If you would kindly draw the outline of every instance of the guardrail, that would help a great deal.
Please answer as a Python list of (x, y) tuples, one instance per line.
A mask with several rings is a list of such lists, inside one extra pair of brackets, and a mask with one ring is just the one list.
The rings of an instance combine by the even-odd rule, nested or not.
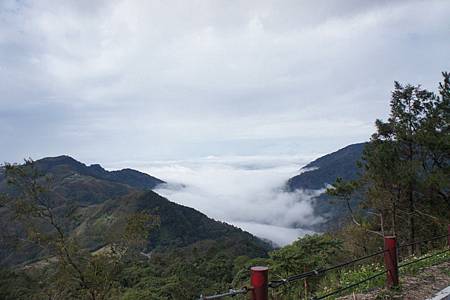
[[(395, 236), (384, 236), (384, 250), (362, 257), (326, 268), (321, 268), (290, 276), (284, 279), (268, 281), (268, 276), (269, 268), (265, 266), (255, 266), (250, 268), (250, 287), (244, 287), (240, 289), (231, 289), (227, 292), (210, 296), (200, 296), (199, 300), (218, 299), (231, 296), (250, 293), (252, 300), (269, 300), (268, 294), (269, 288), (274, 289), (289, 283), (308, 278), (322, 276), (328, 272), (342, 268), (355, 263), (361, 261), (383, 254), (385, 269), (362, 280), (343, 287), (324, 295), (317, 297), (312, 297), (312, 300), (320, 300), (328, 298), (384, 275), (386, 275), (386, 285), (388, 289), (399, 285), (399, 268), (407, 266), (427, 259), (440, 254), (450, 251), (450, 225), (448, 225), (448, 233), (445, 235), (437, 236), (426, 240), (422, 240), (402, 245), (397, 245), (397, 240)], [(399, 256), (397, 250), (445, 238), (447, 238), (447, 245), (449, 248), (443, 251), (426, 256), (404, 264), (398, 264)]]

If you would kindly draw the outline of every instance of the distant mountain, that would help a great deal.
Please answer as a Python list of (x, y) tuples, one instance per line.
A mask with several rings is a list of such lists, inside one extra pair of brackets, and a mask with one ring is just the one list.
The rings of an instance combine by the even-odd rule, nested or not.
[[(333, 183), (337, 177), (341, 177), (345, 180), (353, 180), (357, 178), (360, 171), (356, 164), (361, 158), (366, 143), (357, 143), (345, 147), (335, 152), (326, 155), (317, 159), (303, 167), (300, 174), (289, 179), (286, 185), (288, 191), (293, 192), (296, 190), (317, 190), (326, 188), (327, 185)], [(346, 209), (341, 205), (337, 203), (333, 203), (332, 198), (324, 194), (322, 194), (315, 199), (314, 206), (316, 214), (324, 216), (328, 221), (314, 229), (321, 229), (329, 227), (346, 214)], [(352, 200), (354, 206), (360, 201), (360, 196), (355, 196)]]
[(356, 165), (357, 161), (360, 160), (366, 143), (360, 143), (347, 146), (337, 151), (318, 158), (301, 169), (302, 173), (288, 180), (287, 186), (290, 191), (293, 191), (297, 189), (313, 189), (315, 190), (323, 188), (328, 184), (333, 183), (337, 177), (341, 177), (346, 180), (351, 180), (356, 178), (358, 174), (358, 169)]
[[(125, 220), (135, 212), (143, 212), (160, 216), (160, 227), (152, 232), (148, 244), (147, 251), (166, 251), (163, 249), (177, 249), (211, 241), (218, 244), (223, 249), (237, 256), (242, 255), (253, 257), (265, 256), (271, 247), (266, 243), (246, 232), (231, 225), (213, 220), (196, 210), (172, 202), (150, 190), (163, 181), (143, 173), (129, 169), (109, 172), (105, 170), (99, 165), (87, 166), (67, 156), (59, 156), (36, 161), (36, 165), (41, 172), (51, 178), (52, 191), (51, 195), (56, 207), (55, 211), (66, 232), (70, 236), (77, 236), (83, 248), (95, 250), (108, 244), (105, 233), (111, 236), (125, 226)], [(45, 251), (30, 244), (22, 246), (21, 251), (17, 251), (0, 241), (0, 264), (14, 265), (38, 260), (46, 255)], [(5, 224), (15, 235), (22, 230), (20, 224), (13, 221), (12, 216), (8, 211), (0, 207), (0, 225)], [(6, 183), (3, 173), (0, 169), (0, 193), (10, 193), (11, 190)]]
[(81, 175), (90, 176), (98, 179), (125, 184), (138, 189), (154, 189), (156, 186), (165, 182), (159, 179), (144, 173), (131, 169), (126, 169), (115, 171), (107, 171), (98, 164), (95, 164), (88, 166), (72, 158), (73, 157), (62, 155), (64, 156), (50, 157), (41, 159), (36, 161), (36, 164), (41, 171), (46, 173), (51, 172), (51, 173), (68, 172), (75, 172)]

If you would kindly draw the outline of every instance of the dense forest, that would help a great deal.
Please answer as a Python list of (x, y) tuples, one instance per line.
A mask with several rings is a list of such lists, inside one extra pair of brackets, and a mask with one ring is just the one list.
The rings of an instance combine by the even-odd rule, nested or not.
[[(358, 165), (359, 171), (348, 176), (342, 173), (327, 190), (327, 197), (332, 197), (340, 212), (339, 227), (329, 228), (327, 233), (304, 236), (290, 245), (277, 249), (235, 227), (215, 221), (192, 209), (175, 204), (151, 191), (152, 187), (163, 182), (153, 177), (144, 177), (129, 170), (121, 173), (110, 173), (98, 167), (88, 169), (71, 161), (61, 164), (28, 160), (23, 165), (5, 164), (0, 170), (0, 223), (2, 227), (0, 254), (0, 299), (196, 299), (201, 294), (212, 294), (248, 284), (248, 267), (255, 265), (268, 265), (272, 279), (282, 278), (377, 251), (382, 247), (383, 235), (395, 235), (402, 244), (445, 233), (450, 222), (450, 73), (444, 73), (437, 94), (419, 86), (396, 83), (390, 101), (390, 115), (388, 120), (375, 120), (376, 129), (369, 142), (361, 145), (362, 155)], [(286, 286), (271, 292), (274, 299), (293, 299), (306, 298), (325, 290), (340, 280), (352, 280), (343, 276), (358, 276), (354, 273), (336, 274)], [(407, 252), (417, 255), (431, 247), (440, 246), (438, 242), (423, 247), (411, 246)]]

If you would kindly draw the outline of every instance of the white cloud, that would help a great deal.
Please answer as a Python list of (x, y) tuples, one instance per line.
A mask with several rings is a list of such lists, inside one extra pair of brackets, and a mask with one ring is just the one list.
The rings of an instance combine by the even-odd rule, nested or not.
[[(311, 157), (289, 156), (262, 156), (234, 157), (209, 157), (197, 160), (148, 163), (143, 162), (110, 164), (109, 167), (116, 168), (125, 165), (130, 165), (169, 182), (167, 186), (160, 187), (156, 192), (179, 204), (197, 209), (212, 218), (233, 224), (263, 238), (269, 239), (278, 244), (283, 245), (289, 243), (308, 232), (307, 228), (322, 221), (321, 217), (314, 215), (312, 204), (312, 196), (317, 195), (320, 191), (289, 193), (282, 190), (287, 179), (299, 173), (300, 163), (304, 163)], [(184, 184), (185, 188), (180, 188), (180, 184)]]
[[(5, 1), (0, 4), (0, 100), (0, 126), (2, 159), (10, 160), (64, 153), (75, 154), (85, 160), (159, 159), (196, 157), (212, 154), (273, 154), (298, 152), (316, 142), (316, 152), (325, 152), (346, 144), (367, 139), (373, 130), (373, 120), (387, 115), (389, 94), (393, 80), (410, 81), (434, 90), (440, 77), (439, 72), (450, 67), (447, 62), (450, 49), (449, 2), (444, 0), (424, 1), (258, 1), (233, 2), (227, 1), (50, 1)], [(324, 140), (320, 143), (314, 141), (319, 137)]]
[(301, 237), (307, 234), (311, 234), (314, 232), (300, 228), (289, 228), (275, 225), (271, 225), (252, 222), (229, 222), (234, 225), (259, 237), (270, 241), (276, 245), (283, 246), (287, 245)]

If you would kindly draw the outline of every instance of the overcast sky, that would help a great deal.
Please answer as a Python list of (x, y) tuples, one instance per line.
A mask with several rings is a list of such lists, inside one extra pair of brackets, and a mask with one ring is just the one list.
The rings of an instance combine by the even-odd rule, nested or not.
[(185, 1), (95, 1), (91, 0), (57, 1), (0, 0), (0, 160), (19, 161), (25, 157), (38, 158), (51, 155), (70, 154), (83, 161), (105, 163), (130, 160), (184, 159), (212, 155), (278, 155), (329, 152), (350, 143), (367, 140), (372, 132), (375, 118), (386, 118), (393, 81), (419, 83), (435, 91), (442, 70), (450, 70), (450, 1), (377, 1), (373, 0), (325, 1)]

